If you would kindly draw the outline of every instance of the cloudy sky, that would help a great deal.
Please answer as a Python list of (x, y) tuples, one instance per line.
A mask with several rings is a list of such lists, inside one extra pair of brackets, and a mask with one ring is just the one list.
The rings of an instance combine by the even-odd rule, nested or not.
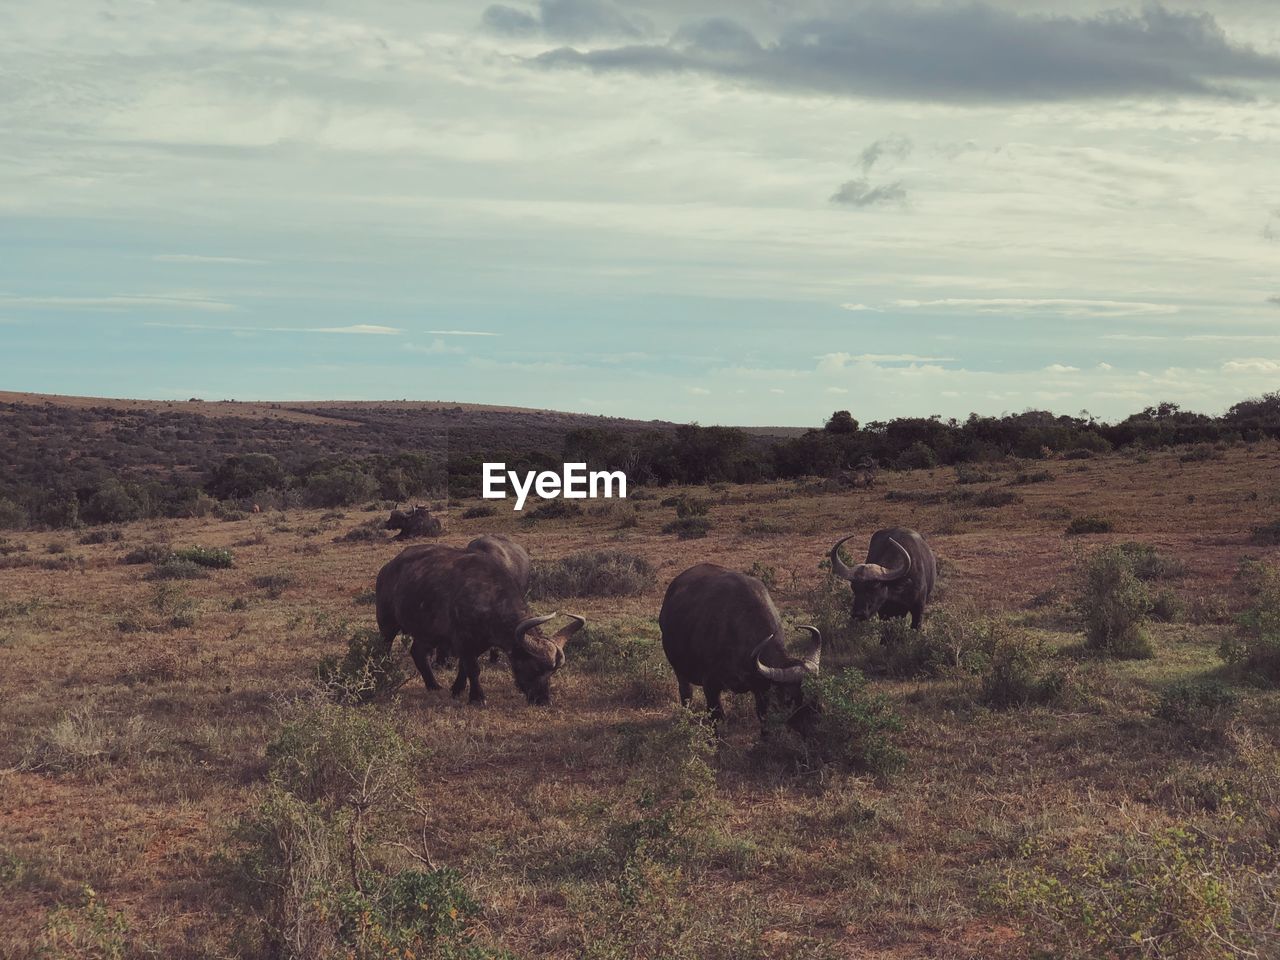
[(839, 407), (862, 419), (1044, 408), (1114, 417), (1167, 398), (1211, 413), (1280, 383), (1280, 26), (1272, 0), (1219, 0), (1120, 7), (1077, 0), (960, 3), (794, 0), (367, 0), (363, 4), (292, 0), (48, 0), (0, 7), (0, 389), (152, 398), (433, 399), (501, 403), (707, 423), (814, 424)]

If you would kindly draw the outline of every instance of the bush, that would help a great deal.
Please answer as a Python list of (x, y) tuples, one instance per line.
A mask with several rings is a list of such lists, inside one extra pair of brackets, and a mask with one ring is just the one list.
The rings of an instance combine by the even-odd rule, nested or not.
[(174, 556), (172, 547), (167, 544), (149, 544), (135, 548), (124, 555), (121, 559), (121, 563), (134, 565), (143, 564), (156, 564), (165, 562)]
[(662, 532), (666, 534), (674, 534), (680, 539), (695, 539), (705, 537), (712, 526), (710, 519), (702, 516), (690, 516), (671, 521), (662, 528)]
[(916, 441), (903, 451), (892, 461), (892, 469), (899, 470), (930, 469), (938, 466), (938, 457), (933, 448), (921, 441)]
[(385, 531), (385, 522), (380, 520), (372, 520), (357, 526), (333, 539), (335, 543), (343, 543), (381, 541), (386, 539)]
[(0, 529), (22, 530), (26, 528), (29, 518), (27, 511), (22, 506), (7, 498), (0, 498)]
[(147, 504), (139, 488), (134, 484), (123, 484), (118, 479), (112, 478), (103, 482), (90, 496), (80, 511), (81, 518), (89, 522), (124, 522), (138, 519), (147, 514)]
[[(1027, 921), (1029, 942), (1036, 954), (1075, 959), (1103, 957), (1177, 958), (1181, 960), (1223, 960), (1236, 956), (1263, 956), (1247, 948), (1261, 945), (1243, 939), (1231, 944), (1241, 928), (1234, 923), (1228, 855), (1220, 842), (1173, 826), (1150, 834), (1135, 831), (1115, 840), (1073, 843), (1065, 852), (1051, 851), (1039, 855), (1034, 844), (1024, 845), (1023, 856), (1038, 861), (1010, 869), (1003, 892), (1005, 904)], [(1257, 929), (1267, 929), (1269, 918), (1264, 917)]]
[(1044, 642), (1027, 635), (996, 628), (990, 633), (986, 651), (987, 664), (981, 675), (980, 702), (995, 709), (1002, 709), (1054, 702), (1060, 698), (1066, 686), (1066, 676), (1059, 670), (1043, 671), (1043, 665), (1047, 652)]
[(478, 505), (466, 509), (461, 515), (461, 519), (473, 519), (490, 517), (495, 515), (496, 511), (492, 506), (484, 505)]
[(145, 580), (181, 580), (202, 579), (210, 577), (206, 568), (193, 561), (170, 558), (158, 563), (144, 575)]
[(1191, 447), (1181, 454), (1179, 458), (1180, 462), (1204, 462), (1223, 458), (1223, 454), (1207, 443), (1203, 443)]
[(223, 548), (208, 548), (196, 546), (175, 551), (173, 557), (180, 561), (188, 561), (205, 568), (220, 569), (231, 568), (234, 564), (234, 557), (231, 550)]
[(543, 520), (565, 519), (580, 517), (584, 513), (582, 508), (577, 502), (561, 499), (552, 499), (533, 509), (523, 512), (519, 519), (523, 522), (530, 523)]
[(1219, 649), (1220, 656), (1228, 663), (1248, 673), (1255, 679), (1269, 685), (1280, 685), (1280, 573), (1268, 565), (1254, 561), (1246, 561), (1238, 574), (1250, 596), (1250, 604), (1237, 620), (1237, 628), (1234, 634), (1223, 639)]
[(303, 491), (305, 501), (309, 506), (330, 508), (350, 505), (376, 497), (380, 489), (377, 480), (353, 466), (345, 465), (314, 474), (307, 478)]
[(1274, 521), (1269, 523), (1252, 527), (1250, 538), (1250, 544), (1262, 546), (1271, 546), (1280, 545), (1280, 521)]
[(1063, 460), (1078, 460), (1091, 459), (1096, 455), (1094, 450), (1083, 448), (1075, 448), (1064, 452), (1061, 456)]
[(970, 464), (962, 463), (955, 465), (956, 483), (961, 485), (993, 482), (995, 474)]
[(1017, 485), (1026, 485), (1053, 481), (1053, 474), (1047, 470), (1030, 471), (1024, 470), (1019, 470), (1015, 475), (1012, 482)]
[(254, 587), (264, 590), (270, 599), (277, 599), (282, 595), (284, 590), (292, 586), (295, 581), (293, 576), (283, 573), (272, 573), (253, 577), (250, 582)]
[(1190, 680), (1184, 679), (1171, 684), (1161, 691), (1158, 704), (1154, 711), (1156, 717), (1194, 732), (1200, 738), (1220, 734), (1226, 722), (1234, 712), (1238, 699), (1236, 692), (1222, 682), (1209, 679)]
[(807, 677), (804, 682), (806, 697), (820, 706), (812, 730), (806, 738), (806, 749), (812, 759), (885, 777), (897, 772), (906, 764), (905, 754), (892, 743), (889, 734), (902, 731), (902, 723), (885, 696), (869, 690), (866, 678), (856, 669), (849, 668), (836, 672)]
[(976, 507), (984, 507), (989, 508), (1000, 507), (1021, 502), (1023, 498), (1015, 492), (992, 487), (984, 490), (977, 494), (971, 502)]
[(78, 540), (79, 544), (84, 545), (97, 545), (112, 542), (117, 542), (123, 539), (123, 532), (117, 529), (99, 529), (87, 533), (81, 536)]
[(50, 912), (45, 922), (42, 940), (34, 956), (48, 960), (99, 960), (122, 960), (126, 957), (150, 953), (139, 944), (134, 943), (126, 916), (121, 912), (109, 909), (98, 897), (97, 891), (86, 885), (82, 891), (83, 902), (74, 907), (60, 905)]
[(1096, 551), (1085, 563), (1081, 579), (1081, 594), (1076, 604), (1084, 623), (1087, 646), (1098, 652), (1121, 658), (1147, 658), (1155, 655), (1144, 628), (1152, 605), (1147, 588), (1135, 575), (1132, 557), (1123, 549), (1112, 547)]
[(644, 557), (618, 550), (600, 550), (572, 554), (557, 560), (537, 561), (532, 565), (529, 593), (536, 600), (552, 598), (634, 596), (643, 593), (655, 584), (655, 575), (652, 565)]
[(1162, 589), (1154, 597), (1152, 601), (1151, 616), (1153, 620), (1163, 623), (1172, 623), (1183, 619), (1186, 611), (1185, 605), (1175, 592), (1169, 589)]
[(385, 642), (377, 631), (365, 629), (348, 636), (346, 653), (341, 657), (335, 655), (324, 658), (317, 666), (317, 678), (336, 700), (343, 703), (361, 703), (368, 702), (399, 688), (408, 678), (400, 667), (394, 648), (388, 650)]
[(1136, 576), (1143, 581), (1180, 578), (1185, 575), (1186, 567), (1184, 562), (1176, 558), (1167, 557), (1158, 553), (1152, 545), (1135, 542), (1126, 542), (1116, 546), (1130, 558)]
[(1113, 525), (1110, 520), (1093, 516), (1073, 517), (1064, 533), (1069, 536), (1107, 533), (1113, 531)]

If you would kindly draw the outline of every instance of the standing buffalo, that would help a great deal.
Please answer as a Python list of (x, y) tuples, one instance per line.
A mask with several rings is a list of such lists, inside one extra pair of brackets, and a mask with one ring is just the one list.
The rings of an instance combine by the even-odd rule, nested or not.
[(484, 535), (474, 539), (467, 545), (467, 549), (485, 552), (493, 556), (501, 562), (515, 581), (522, 594), (527, 591), (530, 576), (531, 564), (528, 552), (522, 547), (506, 537), (499, 535)]
[(379, 631), (388, 647), (401, 631), (412, 638), (411, 654), (428, 690), (440, 689), (429, 660), (432, 650), (448, 649), (459, 657), (459, 670), (451, 692), (458, 697), (470, 684), (470, 702), (484, 702), (478, 658), (493, 647), (507, 651), (515, 683), (531, 704), (549, 704), (551, 675), (565, 663), (564, 645), (585, 623), (585, 619), (571, 614), (573, 622), (551, 636), (544, 635), (540, 626), (557, 615), (531, 616), (525, 604), (524, 593), (503, 561), (486, 551), (433, 545), (406, 548), (379, 571), (376, 586), (376, 612)]
[(812, 647), (800, 658), (789, 656), (783, 645), (784, 627), (767, 589), (759, 579), (714, 564), (701, 562), (678, 575), (668, 587), (659, 616), (664, 651), (677, 676), (681, 704), (689, 705), (693, 685), (701, 685), (713, 720), (719, 721), (724, 716), (720, 700), (722, 691), (754, 694), (758, 717), (765, 718), (770, 692), (775, 692), (782, 701), (798, 709), (802, 707), (801, 679), (819, 671), (822, 640), (818, 630), (811, 626), (800, 627), (812, 635)]
[(879, 530), (873, 534), (865, 562), (849, 568), (839, 556), (840, 547), (854, 535), (846, 536), (834, 545), (830, 553), (832, 574), (850, 583), (854, 600), (852, 614), (853, 620), (864, 621), (876, 616), (885, 619), (910, 615), (912, 629), (919, 629), (925, 608), (934, 586), (936, 575), (936, 561), (934, 553), (922, 536), (914, 530), (899, 527)]

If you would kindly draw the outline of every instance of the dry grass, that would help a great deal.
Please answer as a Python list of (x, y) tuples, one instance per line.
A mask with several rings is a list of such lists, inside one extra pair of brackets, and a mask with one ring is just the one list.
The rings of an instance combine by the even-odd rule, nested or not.
[[(1154, 661), (1115, 663), (1069, 659), (1081, 641), (1067, 614), (1078, 556), (1104, 543), (1147, 542), (1187, 571), (1169, 587), (1188, 603), (1236, 594), (1232, 573), (1242, 555), (1276, 559), (1276, 548), (1249, 545), (1250, 528), (1273, 518), (1280, 450), (1262, 445), (1229, 450), (1223, 460), (1181, 461), (1176, 452), (1042, 465), (1053, 478), (1016, 487), (1022, 500), (958, 515), (945, 497), (889, 502), (883, 488), (820, 494), (793, 484), (680, 491), (714, 501), (716, 524), (704, 539), (683, 542), (660, 532), (671, 512), (644, 500), (635, 526), (620, 531), (612, 514), (518, 525), (514, 512), (462, 520), (468, 502), (451, 504), (444, 543), (462, 545), (482, 531), (512, 535), (541, 560), (610, 548), (645, 557), (657, 582), (639, 596), (575, 600), (604, 645), (574, 656), (553, 682), (554, 706), (535, 710), (491, 667), (487, 708), (471, 708), (413, 682), (368, 709), (385, 713), (428, 757), (415, 772), (418, 798), (432, 811), (427, 836), (434, 862), (459, 868), (485, 909), (486, 930), (518, 956), (1023, 957), (1031, 951), (1023, 926), (992, 893), (1031, 857), (1182, 824), (1210, 830), (1222, 802), (1245, 818), (1280, 811), (1280, 693), (1243, 690), (1228, 731), (1204, 746), (1152, 715), (1165, 684), (1214, 672), (1222, 625), (1153, 624)], [(30, 956), (54, 910), (82, 902), (84, 885), (128, 923), (127, 942), (165, 957), (256, 956), (248, 916), (225, 870), (235, 818), (250, 809), (267, 769), (265, 747), (278, 730), (280, 701), (305, 689), (342, 630), (373, 625), (367, 596), (378, 568), (400, 548), (386, 540), (338, 544), (309, 533), (325, 523), (321, 511), (291, 511), (282, 519), (151, 521), (124, 526), (122, 542), (81, 545), (82, 569), (0, 569), (0, 852), (0, 956)], [(874, 682), (905, 720), (906, 770), (883, 783), (850, 775), (798, 776), (778, 745), (759, 744), (749, 698), (731, 703), (697, 844), (615, 861), (655, 789), (628, 759), (644, 743), (661, 742), (677, 721), (674, 682), (663, 672), (654, 619), (669, 579), (698, 559), (772, 571), (775, 600), (796, 620), (824, 575), (817, 565), (837, 536), (897, 523), (921, 529), (944, 560), (944, 604), (1016, 620), (1071, 666), (1074, 693), (1058, 705), (992, 713), (977, 706), (963, 679)], [(123, 552), (153, 541), (235, 548), (235, 566), (180, 585), (197, 616), (173, 619)], [(951, 469), (894, 474), (892, 489), (928, 495), (955, 487)], [(1063, 537), (1062, 512), (1112, 517), (1116, 532), (1084, 539)], [(38, 557), (66, 536), (34, 533), (17, 537)], [(995, 485), (1011, 483), (1023, 466), (993, 467)], [(275, 596), (263, 584), (286, 571), (290, 582)], [(139, 611), (135, 629), (118, 629), (124, 611)], [(750, 531), (763, 519), (772, 524), (767, 538)]]

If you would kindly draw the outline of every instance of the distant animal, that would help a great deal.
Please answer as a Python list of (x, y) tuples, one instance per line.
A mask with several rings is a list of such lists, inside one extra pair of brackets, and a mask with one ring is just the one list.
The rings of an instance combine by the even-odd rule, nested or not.
[(260, 505), (256, 503), (252, 505), (251, 511), (253, 514), (257, 514), (261, 513), (261, 509)]
[(772, 694), (794, 710), (789, 724), (799, 727), (805, 714), (801, 684), (803, 677), (819, 672), (822, 642), (818, 629), (807, 625), (800, 628), (812, 636), (810, 647), (799, 657), (788, 655), (783, 643), (784, 627), (766, 586), (758, 579), (713, 563), (700, 563), (679, 574), (668, 586), (659, 615), (663, 649), (678, 681), (680, 702), (687, 707), (692, 697), (692, 686), (701, 686), (712, 718), (718, 722), (723, 716), (721, 692), (753, 693), (757, 715), (764, 720)]
[(849, 567), (839, 556), (840, 547), (854, 535), (845, 536), (830, 551), (831, 571), (833, 575), (849, 582), (853, 596), (852, 618), (863, 622), (877, 616), (883, 620), (910, 615), (912, 629), (919, 629), (936, 580), (936, 558), (930, 546), (920, 534), (911, 529), (896, 527), (876, 531), (872, 536), (865, 562)]
[(410, 652), (428, 690), (440, 689), (431, 666), (431, 653), (444, 648), (459, 657), (458, 675), (450, 691), (457, 697), (470, 686), (470, 702), (484, 703), (478, 658), (493, 647), (506, 651), (516, 686), (532, 705), (550, 703), (550, 677), (565, 663), (564, 645), (586, 622), (584, 618), (570, 614), (572, 622), (553, 635), (547, 637), (540, 627), (558, 615), (532, 616), (526, 607), (524, 593), (501, 559), (486, 551), (435, 545), (419, 545), (404, 550), (380, 569), (375, 586), (377, 627), (388, 649), (400, 632), (412, 638)]
[(426, 506), (418, 505), (410, 510), (393, 509), (385, 525), (385, 529), (393, 529), (401, 531), (392, 539), (399, 541), (420, 537), (430, 537), (439, 536), (443, 531), (442, 522), (436, 517), (432, 516)]

